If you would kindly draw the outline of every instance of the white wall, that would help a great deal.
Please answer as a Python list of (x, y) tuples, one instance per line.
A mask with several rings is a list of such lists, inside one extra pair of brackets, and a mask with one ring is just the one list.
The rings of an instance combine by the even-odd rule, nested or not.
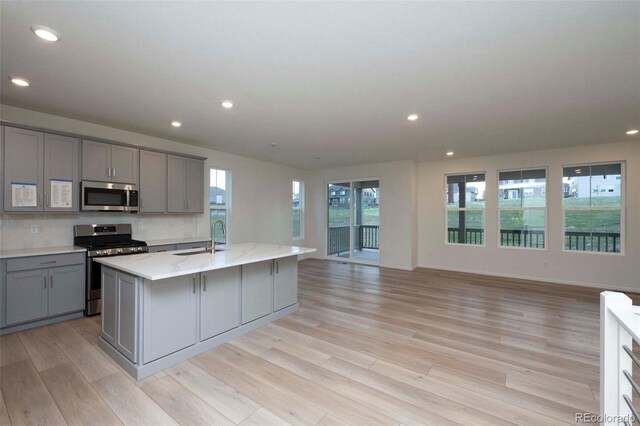
[[(299, 169), (230, 154), (90, 123), (13, 107), (0, 105), (0, 117), (4, 120), (47, 129), (68, 132), (164, 150), (207, 157), (206, 168), (215, 167), (230, 170), (232, 174), (232, 207), (229, 234), (233, 243), (254, 241), (268, 243), (291, 244), (292, 227), (291, 180), (296, 179), (306, 180), (306, 172)], [(206, 238), (209, 234), (208, 212), (198, 215), (137, 215), (125, 213), (39, 214), (2, 214), (0, 220), (0, 249), (72, 245), (72, 228), (73, 224), (131, 222), (134, 226), (134, 237), (143, 240), (197, 236)], [(31, 225), (38, 225), (40, 231), (36, 234), (30, 233)], [(208, 206), (208, 191), (203, 196)], [(304, 245), (304, 241), (295, 241), (299, 245)], [(208, 171), (206, 177), (208, 187)]]
[[(524, 278), (611, 288), (640, 290), (640, 143), (634, 141), (617, 143), (482, 157), (419, 163), (419, 243), (418, 266)], [(573, 252), (563, 252), (562, 166), (594, 162), (618, 161), (626, 160), (626, 226), (625, 251), (623, 255)], [(509, 248), (498, 248), (497, 170), (538, 167), (548, 167), (547, 191), (548, 197), (548, 248), (544, 250), (533, 250)], [(487, 189), (485, 233), (486, 237), (486, 247), (445, 244), (444, 174), (486, 171)]]
[(402, 269), (413, 269), (416, 265), (415, 249), (417, 245), (417, 212), (414, 195), (417, 178), (416, 164), (412, 161), (391, 162), (311, 171), (306, 183), (307, 193), (307, 213), (308, 229), (307, 245), (314, 247), (318, 250), (313, 257), (326, 258), (326, 214), (327, 204), (325, 187), (328, 181), (351, 179), (380, 178), (380, 266)]

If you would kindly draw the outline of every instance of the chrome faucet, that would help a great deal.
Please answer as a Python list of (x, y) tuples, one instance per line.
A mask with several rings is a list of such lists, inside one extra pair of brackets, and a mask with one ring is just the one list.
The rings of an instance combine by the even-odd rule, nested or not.
[(212, 223), (210, 230), (211, 241), (211, 245), (210, 246), (212, 250), (213, 253), (215, 253), (215, 243), (216, 245), (215, 238), (215, 227), (219, 222), (222, 227), (222, 231), (224, 236), (226, 237), (226, 227), (223, 221), (219, 219)]

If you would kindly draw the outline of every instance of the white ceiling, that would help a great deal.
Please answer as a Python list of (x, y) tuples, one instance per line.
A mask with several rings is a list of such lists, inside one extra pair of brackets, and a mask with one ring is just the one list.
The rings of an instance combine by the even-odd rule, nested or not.
[[(403, 159), (441, 159), (451, 149), (460, 157), (635, 139), (624, 134), (627, 129), (640, 127), (640, 2), (387, 2), (322, 3), (318, 2), (21, 2), (4, 0), (1, 4), (1, 103), (79, 119), (304, 168), (316, 168)], [(51, 45), (35, 37), (28, 28), (36, 23), (60, 31), (63, 41)], [(30, 88), (18, 88), (7, 80), (11, 74), (30, 79)], [(223, 99), (234, 100), (235, 108), (226, 111), (219, 105)], [(180, 130), (169, 126), (172, 120), (184, 121)], [(408, 122), (407, 114), (419, 113), (419, 121)]]

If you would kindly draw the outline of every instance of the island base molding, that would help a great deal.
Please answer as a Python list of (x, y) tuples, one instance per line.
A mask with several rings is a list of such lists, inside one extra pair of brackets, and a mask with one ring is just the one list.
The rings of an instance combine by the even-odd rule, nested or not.
[(139, 381), (144, 379), (213, 348), (266, 325), (272, 322), (298, 311), (299, 307), (298, 302), (296, 304), (228, 331), (219, 335), (210, 338), (151, 362), (142, 365), (134, 364), (108, 342), (101, 337), (98, 340), (98, 346), (105, 352), (121, 367), (134, 378)]

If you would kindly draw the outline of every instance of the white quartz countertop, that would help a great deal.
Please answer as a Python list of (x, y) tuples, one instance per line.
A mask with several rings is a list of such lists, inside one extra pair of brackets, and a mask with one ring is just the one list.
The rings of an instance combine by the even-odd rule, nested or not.
[(0, 259), (14, 258), (35, 256), (48, 255), (82, 252), (86, 252), (86, 248), (75, 246), (59, 246), (57, 247), (35, 248), (31, 248), (7, 250), (0, 250)]
[(177, 244), (184, 244), (193, 243), (197, 242), (210, 241), (210, 237), (179, 237), (175, 238), (164, 239), (148, 240), (144, 240), (148, 246), (155, 246)]
[(314, 252), (316, 249), (293, 246), (277, 245), (255, 243), (226, 245), (225, 249), (214, 254), (204, 253), (187, 256), (179, 256), (178, 253), (196, 252), (202, 249), (192, 249), (167, 252), (139, 254), (99, 258), (93, 260), (110, 267), (139, 277), (151, 280), (156, 280), (168, 278), (263, 261)]

